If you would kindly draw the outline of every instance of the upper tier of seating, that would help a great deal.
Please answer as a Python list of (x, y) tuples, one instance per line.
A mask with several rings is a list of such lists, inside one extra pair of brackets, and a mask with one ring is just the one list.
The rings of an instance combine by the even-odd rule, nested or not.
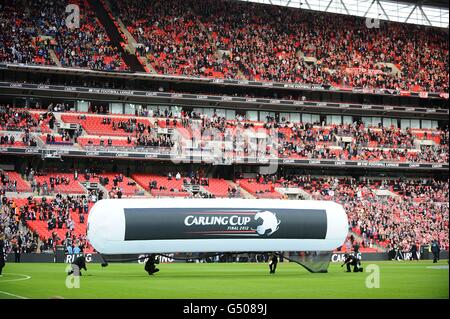
[[(246, 2), (219, 0), (126, 0), (117, 2), (114, 14), (126, 27), (139, 45), (135, 55), (148, 59), (155, 71), (161, 74), (301, 83), (324, 84), (345, 87), (361, 87), (419, 91), (448, 92), (448, 43), (446, 31), (442, 29), (391, 22), (383, 22), (379, 28), (367, 28), (364, 18)], [(110, 44), (110, 40), (87, 0), (76, 0), (56, 2), (49, 0), (30, 1), (2, 0), (1, 4), (0, 19), (3, 31), (0, 35), (0, 62), (58, 65), (113, 71), (129, 70), (118, 49)], [(80, 27), (72, 29), (61, 17), (66, 16), (65, 7), (69, 2), (80, 6)], [(115, 22), (116, 29), (122, 24)]]
[(235, 1), (195, 0), (135, 0), (118, 2), (118, 15), (138, 43), (144, 44), (138, 53), (147, 56), (158, 73), (221, 78), (244, 78), (252, 80), (324, 84), (365, 87), (448, 92), (448, 40), (444, 30), (390, 22), (381, 24), (380, 28), (366, 28), (365, 19), (351, 16), (333, 14)]
[[(124, 62), (118, 49), (110, 44), (110, 40), (87, 0), (54, 1), (50, 0), (28, 1), (17, 0), (7, 1), (1, 0), (0, 20), (2, 24), (2, 31), (0, 35), (0, 62), (54, 65), (60, 65), (64, 67), (76, 67), (110, 71), (127, 71), (128, 67)], [(79, 26), (72, 26), (66, 23), (66, 7), (69, 3), (79, 6)]]

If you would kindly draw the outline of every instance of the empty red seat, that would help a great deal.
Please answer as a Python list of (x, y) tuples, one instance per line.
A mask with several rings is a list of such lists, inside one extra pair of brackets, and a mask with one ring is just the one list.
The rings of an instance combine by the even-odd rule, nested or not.
[(274, 190), (275, 185), (271, 184), (266, 184), (258, 183), (253, 179), (240, 179), (239, 182), (240, 186), (248, 192), (257, 197), (258, 198), (283, 198), (283, 194), (279, 193), (278, 192)]
[(49, 191), (51, 191), (50, 177), (64, 177), (70, 181), (67, 185), (63, 183), (54, 186), (54, 192), (58, 193), (77, 194), (82, 194), (86, 193), (86, 191), (81, 184), (73, 179), (73, 174), (63, 173), (59, 173), (57, 174), (50, 174), (43, 176), (36, 176), (36, 181), (41, 183), (41, 189), (44, 182), (46, 181), (48, 186)]

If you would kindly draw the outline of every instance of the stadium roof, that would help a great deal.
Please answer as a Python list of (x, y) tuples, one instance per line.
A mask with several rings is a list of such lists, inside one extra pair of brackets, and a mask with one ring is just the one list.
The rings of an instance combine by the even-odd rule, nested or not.
[(252, 2), (283, 6), (300, 8), (310, 10), (334, 13), (344, 14), (375, 19), (391, 21), (446, 28), (449, 26), (449, 5), (448, 0), (422, 0), (404, 1), (382, 0), (239, 0), (241, 1)]
[(416, 4), (436, 7), (447, 8), (448, 10), (449, 6), (449, 1), (447, 0), (412, 0), (408, 1), (404, 1), (404, 2)]

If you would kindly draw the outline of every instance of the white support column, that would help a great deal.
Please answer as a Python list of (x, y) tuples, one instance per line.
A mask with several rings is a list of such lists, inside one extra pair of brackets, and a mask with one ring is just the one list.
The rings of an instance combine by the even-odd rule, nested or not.
[(432, 24), (428, 17), (424, 11), (422, 7), (423, 6), (419, 6), (419, 10), (421, 11), (422, 15), (427, 21), (430, 26), (432, 26)]
[(417, 7), (417, 5), (415, 5), (404, 22), (406, 22), (404, 23), (408, 22), (409, 19)]
[(390, 21), (390, 17), (389, 16), (384, 9), (383, 5), (382, 4), (379, 0), (377, 0), (377, 3), (380, 8), (383, 12), (387, 20)]

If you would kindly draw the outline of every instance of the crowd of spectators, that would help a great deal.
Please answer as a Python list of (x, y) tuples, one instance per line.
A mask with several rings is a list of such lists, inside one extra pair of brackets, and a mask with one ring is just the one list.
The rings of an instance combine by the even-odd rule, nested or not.
[[(374, 160), (420, 162), (432, 162), (441, 163), (448, 162), (448, 128), (427, 132), (421, 137), (416, 136), (410, 128), (403, 129), (392, 127), (383, 127), (381, 124), (375, 127), (366, 126), (360, 121), (350, 124), (298, 123), (279, 123), (269, 117), (265, 123), (256, 128), (256, 122), (250, 122), (238, 117), (234, 120), (228, 120), (215, 114), (211, 118), (203, 114), (181, 112), (181, 122), (183, 126), (189, 128), (193, 131), (198, 127), (203, 139), (207, 139), (209, 135), (220, 140), (234, 142), (234, 152), (239, 151), (238, 144), (242, 146), (243, 153), (248, 154), (256, 150), (255, 154), (260, 154), (270, 156), (277, 155), (283, 158), (302, 157), (300, 158), (351, 160)], [(263, 143), (256, 144), (250, 140), (243, 138), (242, 130), (248, 129), (261, 132), (261, 127), (268, 137), (273, 137), (276, 133), (277, 139), (269, 138)], [(415, 143), (422, 139), (433, 139), (438, 136), (438, 141), (433, 145), (419, 146)], [(351, 137), (351, 141), (347, 142), (342, 139), (344, 137)], [(212, 133), (208, 135), (209, 129), (214, 129)], [(216, 136), (217, 132), (222, 136)], [(237, 143), (238, 139), (243, 143)]]
[[(118, 1), (115, 13), (122, 21), (139, 44), (136, 54), (148, 57), (157, 73), (203, 77), (236, 78), (253, 80), (321, 84), (350, 87), (382, 88), (399, 90), (448, 92), (448, 42), (445, 30), (415, 25), (390, 22), (382, 22), (379, 28), (368, 28), (363, 18), (291, 8), (284, 8), (247, 2), (202, 0), (145, 0), (131, 1)], [(3, 31), (0, 40), (0, 61), (15, 63), (28, 63), (52, 65), (60, 64), (64, 67), (77, 67), (113, 71), (127, 70), (119, 49), (111, 43), (106, 33), (87, 0), (78, 0), (69, 2), (80, 6), (80, 28), (71, 28), (61, 16), (65, 16), (66, 1), (56, 3), (50, 0), (25, 1), (0, 1), (0, 25)]]
[[(270, 115), (262, 125), (267, 133), (275, 132), (278, 138), (279, 146), (279, 154), (285, 154), (290, 155), (298, 150), (303, 156), (308, 157), (308, 151), (315, 150), (320, 146), (314, 155), (324, 156), (329, 158), (350, 158), (358, 155), (357, 149), (362, 150), (361, 158), (376, 158), (395, 159), (399, 153), (412, 160), (422, 160), (426, 158), (430, 161), (445, 161), (449, 136), (447, 127), (438, 130), (424, 131), (423, 136), (416, 136), (411, 128), (401, 129), (393, 126), (385, 127), (380, 123), (376, 126), (366, 126), (362, 121), (357, 121), (351, 124), (327, 124), (318, 122), (310, 123), (292, 123), (288, 121), (276, 121)], [(233, 136), (237, 135), (234, 129), (238, 128), (247, 129), (256, 129), (257, 122), (248, 121), (245, 116), (237, 115), (235, 119), (229, 120), (216, 114), (209, 116), (205, 114), (192, 111), (181, 110), (179, 117), (175, 118), (170, 111), (156, 112), (152, 116), (159, 117), (167, 117), (166, 121), (174, 122), (176, 127), (176, 118), (180, 119), (182, 126), (193, 131), (198, 128), (202, 136), (210, 129), (214, 129), (223, 134), (224, 140), (232, 140)], [(409, 151), (416, 148), (415, 142), (422, 139), (433, 139), (438, 136), (438, 143), (432, 147), (425, 147), (418, 149), (430, 153), (426, 156), (421, 157), (414, 153), (410, 154)], [(326, 149), (319, 150), (324, 146), (331, 145), (338, 146), (344, 151), (340, 157), (334, 152), (329, 153)], [(343, 142), (341, 137), (352, 137), (351, 143)], [(395, 150), (389, 153), (391, 149)], [(273, 129), (278, 131), (271, 131)]]
[(119, 16), (138, 43), (143, 45), (137, 48), (138, 55), (149, 57), (154, 68), (158, 73), (194, 76), (217, 76), (229, 78), (236, 77), (238, 73), (238, 69), (227, 56), (219, 57), (217, 53), (217, 49), (209, 33), (200, 22), (198, 16), (193, 12), (188, 3), (181, 1), (156, 1), (152, 2), (140, 0), (134, 1), (117, 2), (120, 11)]
[[(362, 247), (384, 246), (387, 250), (394, 248), (409, 251), (412, 245), (429, 245), (432, 240), (438, 240), (442, 248), (447, 250), (449, 246), (448, 233), (449, 209), (449, 187), (448, 180), (424, 179), (379, 179), (362, 178), (358, 179), (352, 178), (318, 177), (305, 176), (290, 176), (280, 182), (286, 187), (299, 187), (310, 193), (313, 199), (333, 200), (343, 205), (348, 216), (351, 229), (362, 238)], [(386, 190), (392, 193), (387, 196), (377, 195), (374, 190)]]
[(48, 196), (55, 193), (56, 188), (61, 185), (70, 185), (74, 180), (66, 176), (61, 176), (58, 174), (51, 175), (48, 179), (43, 180), (43, 181), (37, 178), (39, 176), (47, 176), (47, 171), (43, 170), (38, 171), (31, 167), (27, 167), (24, 174), (25, 180), (30, 184), (32, 192), (37, 194), (39, 196)]
[(2, 31), (0, 35), (0, 61), (12, 63), (37, 64), (53, 65), (55, 64), (51, 58), (47, 48), (50, 43), (48, 39), (40, 37), (40, 34), (36, 27), (36, 23), (41, 11), (44, 17), (51, 12), (53, 5), (41, 6), (41, 1), (37, 1), (30, 3), (29, 10), (19, 10), (21, 1), (6, 1), (2, 0), (0, 3), (0, 26)]
[[(110, 117), (102, 117), (102, 125), (108, 125), (113, 131), (120, 130), (130, 134), (127, 137), (127, 144), (132, 144), (138, 147), (157, 147), (155, 148), (164, 147), (172, 147), (174, 144), (169, 134), (158, 134), (157, 128), (156, 128), (149, 122), (140, 122), (135, 118), (130, 118), (127, 120), (115, 120)], [(170, 121), (176, 126), (178, 121), (167, 118), (166, 125), (170, 125)], [(109, 147), (113, 144), (112, 140), (109, 137), (108, 142)], [(131, 137), (135, 135), (135, 138)]]
[(174, 143), (171, 138), (170, 135), (166, 134), (158, 134), (152, 133), (154, 134), (139, 134), (136, 139), (135, 144), (136, 146), (141, 147), (167, 148), (170, 148), (174, 146)]
[[(255, 179), (254, 183), (271, 185), (272, 189), (267, 188), (270, 193), (274, 187), (300, 188), (315, 200), (331, 200), (343, 205), (349, 219), (349, 225), (355, 242), (363, 247), (393, 249), (409, 251), (413, 245), (425, 246), (437, 239), (443, 251), (449, 248), (448, 232), (449, 210), (449, 189), (448, 180), (428, 178), (379, 178), (362, 177), (358, 178), (299, 175), (288, 175), (281, 177), (275, 174), (269, 175), (260, 174)], [(2, 220), (0, 232), (6, 233), (10, 244), (8, 249), (12, 250), (15, 242), (20, 241), (22, 252), (32, 252), (38, 249), (37, 235), (30, 232), (26, 227), (28, 221), (45, 221), (51, 236), (43, 241), (44, 246), (40, 250), (51, 248), (56, 244), (64, 244), (69, 250), (77, 247), (82, 251), (88, 246), (85, 236), (74, 233), (76, 225), (85, 223), (90, 205), (103, 198), (103, 192), (99, 190), (90, 190), (88, 195), (76, 196), (64, 196), (57, 194), (52, 198), (45, 196), (41, 198), (29, 197), (25, 203), (18, 204), (16, 201), (7, 199), (4, 191), (0, 194), (2, 198), (0, 209), (0, 216)], [(166, 175), (167, 181), (180, 181), (181, 188), (167, 188), (169, 184), (159, 183), (156, 179), (149, 182), (149, 190), (167, 191), (166, 196), (171, 193), (186, 192), (186, 187), (198, 185), (208, 187), (210, 182), (201, 172), (186, 174), (170, 172)], [(113, 198), (121, 198), (120, 184), (124, 179), (123, 174), (115, 174), (112, 179), (86, 171), (84, 176), (87, 181), (100, 176), (99, 180), (102, 185), (113, 184), (109, 196)], [(214, 198), (213, 194), (200, 191), (188, 195), (194, 198)], [(229, 186), (228, 191), (229, 197), (241, 197), (240, 188)], [(25, 175), (27, 179), (33, 178), (34, 172), (31, 168)], [(62, 179), (55, 176), (55, 183), (68, 183), (67, 179)], [(8, 183), (8, 178), (1, 175), (2, 184)], [(75, 171), (73, 179), (80, 179)], [(65, 235), (61, 237), (60, 230), (64, 230)]]
[(402, 130), (397, 129), (393, 128), (387, 128), (380, 125), (379, 131), (369, 128), (365, 130), (363, 123), (357, 123), (357, 125), (350, 125), (342, 127), (336, 128), (336, 131), (340, 129), (344, 131), (348, 128), (350, 129), (350, 136), (355, 136), (355, 145), (362, 146), (368, 146), (372, 144), (376, 145), (380, 147), (389, 148), (414, 148), (414, 135), (410, 129)]
[(0, 130), (18, 131), (22, 131), (26, 133), (33, 132), (43, 132), (49, 129), (53, 129), (55, 124), (56, 120), (52, 112), (46, 112), (37, 114), (29, 112), (28, 110), (16, 108), (10, 105), (0, 105)]
[(17, 181), (10, 178), (8, 173), (2, 170), (0, 170), (0, 180), (1, 184), (0, 191), (3, 192), (17, 192)]
[(382, 22), (379, 28), (368, 28), (363, 18), (243, 2), (203, 0), (199, 1), (161, 0), (154, 1), (140, 0), (136, 1), (121, 1), (118, 5), (118, 15), (138, 42), (143, 45), (140, 53), (149, 57), (156, 71), (160, 73), (229, 78), (243, 77), (253, 80), (324, 84), (342, 86), (380, 88), (420, 91), (448, 92), (448, 40), (444, 30), (420, 26), (390, 22)]
[(138, 122), (136, 118), (131, 117), (127, 120), (119, 120), (117, 121), (109, 117), (104, 117), (102, 120), (102, 124), (105, 125), (111, 126), (111, 127), (113, 131), (118, 130), (123, 130), (124, 132), (132, 134), (143, 133), (146, 131), (151, 131), (151, 127), (150, 125), (146, 125), (143, 123)]
[[(294, 156), (309, 158), (348, 160), (371, 160), (420, 162), (435, 162), (439, 163), (448, 162), (448, 129), (433, 131), (433, 136), (440, 136), (439, 142), (434, 145), (417, 147), (414, 143), (420, 139), (412, 133), (412, 129), (387, 128), (381, 126), (377, 128), (366, 127), (360, 121), (350, 124), (315, 126), (311, 123), (296, 123), (289, 125), (281, 125), (281, 128), (288, 128), (288, 130), (282, 129), (278, 130), (278, 155), (288, 158)], [(352, 137), (351, 142), (342, 141), (342, 137)]]
[(16, 140), (16, 138), (12, 135), (3, 135), (5, 134), (0, 135), (0, 146), (8, 146), (8, 145), (12, 146), (17, 145), (17, 142), (21, 142), (19, 146), (37, 147), (37, 142), (35, 138), (30, 136), (30, 134), (27, 130), (22, 136), (20, 140)]
[[(92, 10), (91, 6), (87, 0), (59, 1), (46, 0), (28, 1), (0, 1), (0, 23), (2, 30), (0, 37), (0, 62), (54, 65), (59, 63), (63, 67), (76, 67), (112, 71), (120, 71), (128, 69), (122, 58), (119, 50), (112, 45), (104, 29)], [(67, 25), (65, 17), (67, 17), (66, 8), (68, 4), (78, 4), (80, 14), (79, 27)], [(55, 53), (57, 61), (52, 58), (51, 51)]]
[[(20, 214), (25, 221), (43, 221), (47, 223), (48, 231), (51, 232), (51, 236), (45, 239), (48, 246), (53, 247), (57, 244), (62, 244), (73, 248), (78, 247), (82, 253), (88, 246), (86, 234), (81, 234), (75, 235), (75, 224), (84, 224), (87, 220), (87, 216), (89, 208), (89, 199), (86, 195), (78, 196), (73, 196), (57, 194), (54, 198), (49, 198), (43, 197), (40, 199), (35, 199), (32, 197), (27, 198), (27, 203), (20, 208)], [(56, 230), (61, 230), (65, 230), (65, 234), (62, 239)]]
[[(359, 120), (351, 124), (302, 123), (280, 122), (269, 116), (265, 122), (248, 121), (245, 116), (237, 115), (235, 119), (230, 120), (216, 114), (209, 116), (198, 112), (182, 110), (176, 116), (167, 110), (161, 111), (157, 110), (152, 117), (166, 117), (166, 126), (172, 125), (177, 128), (179, 123), (193, 138), (202, 136), (202, 147), (206, 147), (208, 140), (234, 142), (232, 151), (239, 155), (255, 154), (259, 156), (279, 156), (283, 158), (296, 158), (351, 160), (414, 162), (427, 162), (444, 163), (448, 162), (448, 128), (444, 127), (438, 130), (424, 131), (422, 136), (417, 135), (413, 129), (409, 128), (385, 127), (380, 124), (373, 126), (367, 126)], [(106, 116), (103, 120), (104, 125), (112, 125), (114, 129), (122, 129), (131, 134), (137, 134), (135, 146), (174, 147), (174, 140), (167, 134), (157, 134), (154, 127), (150, 124), (137, 123), (133, 118), (116, 122)], [(263, 132), (268, 137), (265, 141), (261, 139), (256, 142), (243, 133), (247, 129), (256, 132)], [(424, 139), (435, 140), (434, 145), (420, 145), (416, 143)], [(221, 147), (222, 153), (226, 152), (225, 147)], [(344, 140), (345, 137), (350, 137), (351, 141)]]
[[(447, 163), (449, 151), (448, 143), (449, 137), (448, 127), (431, 130), (423, 130), (407, 128), (387, 127), (382, 125), (368, 126), (359, 120), (349, 124), (328, 124), (324, 122), (311, 123), (282, 121), (269, 116), (265, 122), (249, 121), (243, 114), (237, 114), (235, 118), (230, 120), (215, 113), (211, 116), (201, 113), (181, 109), (177, 115), (166, 109), (164, 111), (156, 110), (152, 115), (152, 119), (142, 119), (134, 117), (123, 118), (103, 117), (100, 126), (105, 125), (105, 136), (110, 131), (120, 130), (128, 134), (126, 145), (122, 141), (116, 145), (143, 147), (172, 148), (176, 145), (179, 152), (183, 151), (183, 139), (203, 138), (201, 146), (215, 154), (226, 154), (230, 156), (263, 156), (267, 157), (350, 160), (443, 163)], [(35, 131), (46, 131), (55, 127), (56, 120), (53, 112), (34, 113), (24, 110), (5, 106), (0, 109), (0, 129), (24, 131), (21, 138), (23, 145), (36, 146), (36, 138), (29, 134)], [(62, 129), (57, 134), (49, 133), (42, 139), (48, 143), (73, 144), (83, 133), (81, 129), (74, 132)], [(0, 140), (0, 145), (11, 145), (18, 138), (2, 134)], [(174, 136), (168, 131), (159, 131), (164, 128), (185, 129), (181, 134)], [(246, 129), (255, 133), (260, 133), (267, 138), (252, 139), (250, 134), (244, 134)], [(109, 146), (115, 145), (111, 137), (101, 139), (100, 145)], [(88, 119), (85, 114), (80, 114), (77, 118), (84, 122)], [(421, 144), (421, 140), (428, 140), (433, 142)], [(216, 141), (230, 142), (221, 144)], [(86, 145), (94, 145), (92, 141)]]
[(38, 235), (26, 228), (26, 219), (20, 215), (19, 209), (14, 202), (5, 196), (4, 192), (0, 192), (0, 237), (5, 236), (5, 249), (6, 253), (15, 253), (19, 255), (22, 253), (28, 253), (37, 252), (39, 248), (43, 252), (45, 248), (44, 246), (38, 247)]

